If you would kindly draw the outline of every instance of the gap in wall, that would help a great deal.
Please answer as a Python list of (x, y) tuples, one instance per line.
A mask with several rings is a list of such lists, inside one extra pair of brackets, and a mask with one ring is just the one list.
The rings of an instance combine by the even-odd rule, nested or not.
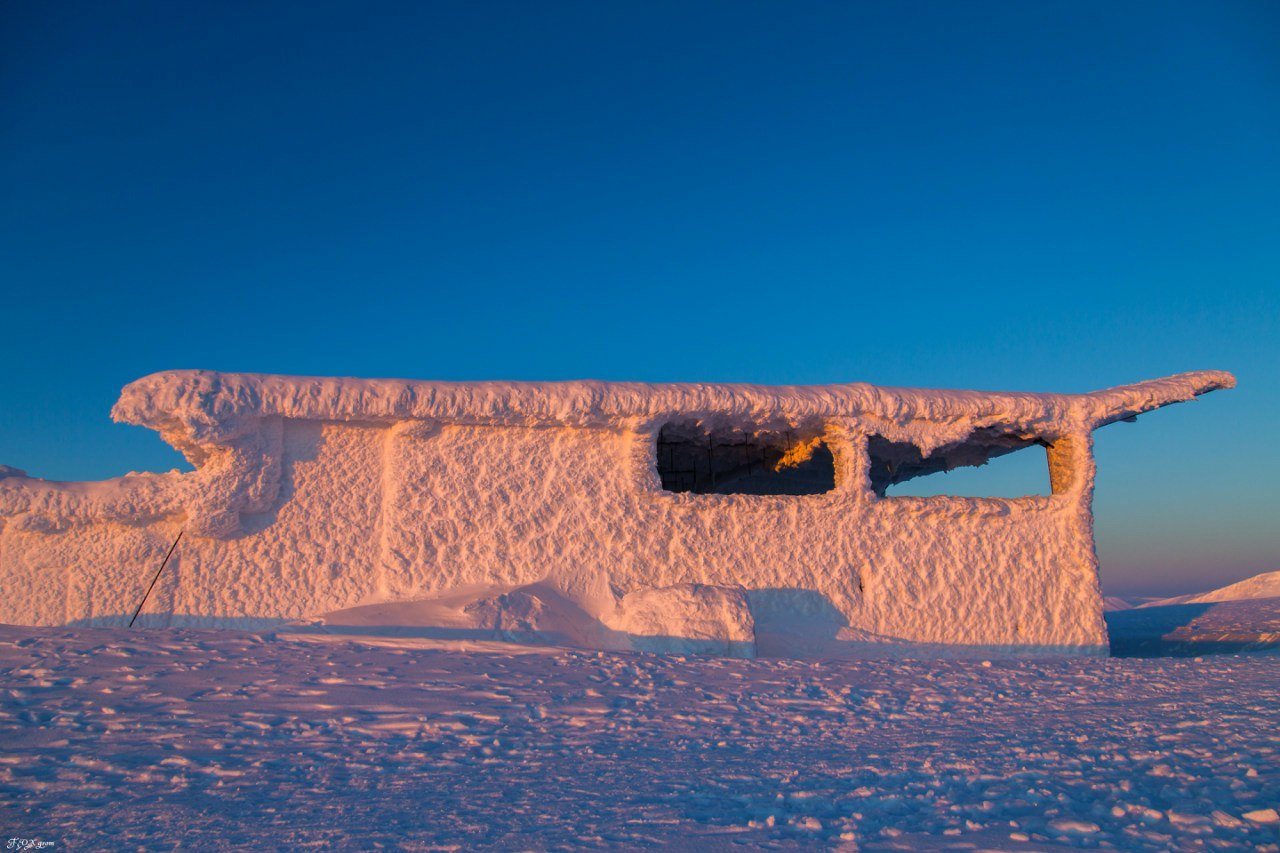
[(1013, 498), (1048, 495), (1052, 493), (1046, 452), (1042, 441), (1034, 437), (991, 431), (978, 431), (965, 442), (941, 448), (926, 458), (914, 444), (890, 441), (880, 436), (870, 436), (868, 441), (869, 471), (872, 489), (880, 497), (937, 497), (941, 496)]
[(790, 430), (765, 430), (751, 425), (711, 428), (694, 421), (672, 421), (662, 427), (657, 438), (655, 465), (664, 490), (675, 493), (779, 495), (806, 495), (830, 492), (835, 489), (835, 462), (833, 453), (819, 436), (799, 434)]

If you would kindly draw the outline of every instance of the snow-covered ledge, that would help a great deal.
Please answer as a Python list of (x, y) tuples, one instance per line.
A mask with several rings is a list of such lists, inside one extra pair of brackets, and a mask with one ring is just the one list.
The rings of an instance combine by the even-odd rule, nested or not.
[[(116, 420), (154, 428), (196, 466), (192, 473), (134, 474), (98, 483), (49, 483), (0, 466), (0, 621), (31, 624), (125, 623), (179, 531), (186, 533), (141, 620), (149, 624), (266, 625), (363, 604), (421, 599), (462, 588), (547, 584), (591, 617), (607, 622), (628, 593), (687, 584), (745, 588), (762, 650), (799, 632), (823, 652), (876, 653), (917, 644), (1094, 652), (1106, 649), (1091, 519), (1093, 429), (1235, 383), (1228, 372), (1195, 372), (1084, 395), (887, 389), (866, 384), (777, 387), (717, 384), (429, 382), (176, 371), (145, 377), (126, 387), (112, 413)], [(1016, 498), (885, 497), (895, 483), (1038, 446), (1045, 449), (1052, 494)]]

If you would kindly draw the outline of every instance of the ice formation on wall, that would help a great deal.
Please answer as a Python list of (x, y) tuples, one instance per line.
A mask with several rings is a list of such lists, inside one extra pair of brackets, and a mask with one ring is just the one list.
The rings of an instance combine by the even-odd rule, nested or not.
[[(193, 473), (133, 474), (99, 483), (53, 483), (0, 468), (0, 621), (31, 624), (124, 624), (179, 531), (186, 533), (140, 620), (142, 624), (263, 626), (367, 605), (439, 599), (463, 588), (547, 591), (493, 605), (494, 631), (523, 606), (535, 617), (553, 596), (567, 602), (608, 635), (689, 637), (740, 644), (748, 629), (772, 649), (807, 648), (826, 654), (902, 653), (920, 644), (1099, 651), (1106, 643), (1092, 537), (1093, 429), (1235, 383), (1230, 373), (1199, 372), (1079, 395), (892, 389), (863, 384), (786, 387), (708, 384), (444, 382), (315, 378), (181, 371), (152, 375), (126, 386), (112, 416), (154, 429), (197, 467)], [(1046, 451), (1052, 495), (1018, 498), (884, 497), (887, 486), (1035, 446)]]

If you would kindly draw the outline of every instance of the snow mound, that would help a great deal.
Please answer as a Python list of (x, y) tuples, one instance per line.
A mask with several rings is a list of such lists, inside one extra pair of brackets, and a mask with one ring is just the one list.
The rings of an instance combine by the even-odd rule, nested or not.
[(591, 614), (550, 585), (538, 583), (519, 587), (463, 587), (436, 597), (416, 601), (368, 604), (336, 611), (287, 627), (286, 632), (387, 636), (480, 641), (618, 651), (639, 651), (746, 658), (755, 657), (754, 624), (743, 589), (694, 584), (642, 589), (626, 595), (602, 616)]
[(750, 658), (755, 657), (755, 624), (743, 588), (695, 584), (679, 584), (660, 588), (644, 588), (625, 595), (607, 622), (611, 627), (630, 636), (635, 647), (647, 651), (710, 654), (729, 657)]
[(412, 637), (452, 640), (467, 640), (617, 650), (629, 648), (624, 638), (616, 637), (598, 621), (552, 587), (544, 584), (531, 584), (519, 587), (468, 586), (451, 590), (441, 595), (420, 600), (368, 604), (326, 613), (313, 620), (301, 622), (287, 628), (290, 632)]
[(1105, 612), (1113, 612), (1131, 609), (1135, 606), (1125, 599), (1117, 596), (1105, 596), (1103, 599), (1103, 608)]

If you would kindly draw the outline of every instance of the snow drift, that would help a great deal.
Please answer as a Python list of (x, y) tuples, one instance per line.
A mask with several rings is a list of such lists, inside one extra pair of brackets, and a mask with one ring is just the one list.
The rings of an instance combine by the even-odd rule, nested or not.
[[(138, 621), (151, 625), (262, 627), (363, 606), (429, 601), (479, 588), (494, 601), (475, 607), (472, 629), (538, 634), (547, 614), (575, 612), (588, 635), (642, 637), (659, 646), (688, 641), (749, 653), (752, 633), (767, 635), (772, 649), (821, 648), (823, 654), (859, 654), (922, 648), (1105, 651), (1106, 641), (1092, 535), (1092, 429), (1235, 383), (1227, 372), (1190, 373), (1084, 395), (886, 389), (866, 384), (796, 387), (707, 384), (444, 382), (291, 377), (183, 371), (148, 376), (126, 387), (112, 414), (118, 420), (155, 429), (197, 467), (193, 473), (133, 474), (100, 483), (53, 483), (5, 467), (0, 478), (0, 621), (28, 624), (126, 624), (180, 530), (184, 536)], [(1053, 494), (1014, 498), (894, 497), (885, 491), (897, 483), (1017, 452), (1044, 452)]]
[(289, 633), (347, 634), (548, 645), (619, 651), (648, 651), (744, 658), (755, 657), (755, 629), (744, 589), (685, 584), (664, 588), (643, 588), (623, 597), (612, 610), (598, 620), (546, 583), (513, 588), (464, 587), (434, 598), (417, 601), (366, 605), (326, 614), (317, 619), (301, 621), (281, 629)]

